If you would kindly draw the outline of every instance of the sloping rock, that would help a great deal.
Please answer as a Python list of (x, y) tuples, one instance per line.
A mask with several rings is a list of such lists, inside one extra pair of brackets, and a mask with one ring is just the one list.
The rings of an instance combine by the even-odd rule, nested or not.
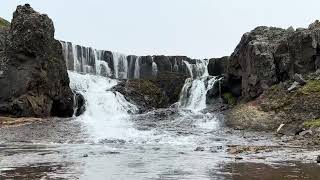
[(241, 85), (241, 94), (244, 99), (250, 100), (255, 98), (262, 94), (267, 89), (273, 85), (293, 78), (295, 73), (304, 74), (316, 71), (320, 64), (320, 30), (319, 21), (315, 21), (308, 29), (302, 29), (302, 28), (295, 30), (293, 28), (285, 29), (270, 27), (258, 27), (249, 33), (244, 34), (239, 44), (229, 59), (227, 78), (229, 84), (236, 82)]
[[(241, 129), (246, 129), (270, 131), (276, 132), (277, 128), (279, 134), (291, 135), (295, 135), (303, 130), (303, 123), (312, 121), (312, 120), (320, 118), (320, 80), (316, 80), (318, 76), (309, 75), (305, 85), (296, 88), (288, 92), (288, 88), (292, 85), (290, 81), (274, 85), (263, 93), (260, 97), (253, 101), (246, 103), (239, 104), (234, 108), (229, 110), (226, 114), (226, 124), (232, 127), (241, 127)], [(278, 129), (281, 124), (285, 125), (282, 128)]]
[(10, 29), (6, 35), (4, 47), (0, 53), (1, 70), (0, 79), (0, 115), (4, 116), (29, 117), (46, 117), (51, 116), (68, 117), (73, 115), (73, 94), (69, 86), (69, 80), (65, 62), (62, 55), (62, 48), (59, 42), (54, 39), (54, 28), (52, 20), (46, 15), (38, 13), (31, 8), (29, 4), (22, 6), (18, 6), (13, 15), (13, 19)]

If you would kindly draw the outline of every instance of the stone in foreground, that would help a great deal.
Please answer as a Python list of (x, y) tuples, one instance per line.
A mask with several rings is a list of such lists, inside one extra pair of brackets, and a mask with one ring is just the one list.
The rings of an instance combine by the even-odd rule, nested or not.
[(13, 15), (13, 19), (9, 30), (4, 31), (4, 47), (0, 49), (0, 115), (2, 116), (25, 117), (47, 117), (52, 116), (65, 117), (69, 117), (73, 115), (73, 94), (69, 86), (69, 80), (65, 62), (62, 55), (62, 48), (59, 42), (54, 39), (54, 28), (52, 20), (46, 15), (38, 13), (31, 8), (29, 4), (22, 6), (18, 6)]

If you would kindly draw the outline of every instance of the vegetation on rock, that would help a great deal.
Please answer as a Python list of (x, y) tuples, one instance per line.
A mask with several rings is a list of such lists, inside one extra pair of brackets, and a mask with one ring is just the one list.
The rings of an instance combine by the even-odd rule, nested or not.
[(10, 26), (10, 22), (9, 22), (6, 20), (0, 17), (0, 28), (3, 27), (9, 27)]
[(310, 94), (319, 95), (320, 97), (320, 80), (312, 80), (308, 81), (306, 85), (299, 90), (299, 92), (303, 93), (305, 95), (312, 95)]
[(225, 92), (227, 93), (223, 93), (222, 96), (223, 100), (228, 104), (231, 105), (235, 105), (237, 100), (236, 99), (232, 94), (233, 93)]
[(303, 125), (306, 127), (310, 127), (308, 128), (313, 127), (320, 127), (320, 118), (318, 119), (312, 120), (304, 122)]

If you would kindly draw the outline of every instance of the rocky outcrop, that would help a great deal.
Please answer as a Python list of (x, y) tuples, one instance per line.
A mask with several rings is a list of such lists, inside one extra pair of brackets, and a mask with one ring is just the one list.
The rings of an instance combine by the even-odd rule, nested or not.
[(320, 74), (312, 73), (305, 76), (306, 81), (305, 85), (301, 85), (294, 89), (290, 89), (293, 83), (293, 81), (282, 82), (271, 87), (255, 100), (247, 103), (242, 103), (231, 109), (226, 114), (227, 125), (243, 129), (270, 131), (276, 132), (279, 126), (280, 128), (277, 133), (288, 135), (296, 135), (304, 130), (304, 124), (320, 118)]
[(36, 12), (27, 4), (23, 6), (18, 6), (13, 15), (13, 19), (9, 30), (0, 30), (1, 43), (0, 54), (0, 115), (4, 116), (27, 117), (25, 116), (40, 117), (56, 116), (63, 117), (68, 117), (73, 115), (73, 94), (69, 86), (69, 80), (65, 63), (62, 54), (62, 48), (60, 43), (54, 39), (54, 28), (52, 20), (46, 15)]
[(227, 73), (228, 64), (229, 58), (229, 56), (224, 56), (226, 57), (218, 58), (213, 58), (209, 60), (208, 69), (208, 71), (209, 75), (214, 76), (220, 76), (226, 73)]
[(157, 108), (164, 108), (168, 107), (173, 104), (179, 100), (181, 90), (187, 77), (181, 74), (177, 73), (166, 73), (162, 73), (158, 74), (156, 78), (152, 78), (135, 80), (129, 80), (123, 81), (117, 85), (111, 90), (117, 91), (124, 95), (127, 100), (132, 103), (138, 106), (140, 112), (143, 112)]
[(227, 73), (227, 84), (241, 84), (241, 88), (234, 88), (241, 90), (235, 93), (237, 94), (241, 94), (244, 99), (251, 100), (256, 98), (273, 85), (293, 78), (295, 73), (306, 74), (314, 71), (319, 68), (320, 54), (320, 23), (317, 21), (305, 29), (300, 28), (295, 31), (293, 28), (285, 29), (269, 27), (258, 27), (249, 33), (244, 34), (239, 44), (231, 56), (230, 56)]

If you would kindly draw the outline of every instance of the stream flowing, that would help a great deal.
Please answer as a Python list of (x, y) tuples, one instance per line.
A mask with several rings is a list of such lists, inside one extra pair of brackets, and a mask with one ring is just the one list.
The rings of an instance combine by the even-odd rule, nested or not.
[[(51, 119), (45, 122), (15, 127), (0, 128), (0, 178), (38, 179), (42, 178), (55, 179), (187, 179), (243, 179), (247, 176), (259, 178), (260, 174), (267, 172), (275, 175), (271, 177), (286, 179), (294, 178), (317, 177), (318, 173), (318, 165), (311, 163), (317, 152), (306, 150), (298, 153), (297, 149), (286, 147), (281, 139), (267, 133), (246, 132), (227, 128), (223, 124), (223, 116), (218, 113), (211, 113), (206, 111), (206, 94), (220, 79), (209, 75), (207, 70), (208, 60), (198, 61), (194, 64), (185, 63), (191, 76), (186, 82), (181, 92), (180, 100), (176, 105), (169, 108), (159, 109), (142, 114), (138, 114), (138, 108), (133, 104), (127, 101), (122, 94), (112, 91), (112, 87), (116, 85), (120, 79), (139, 78), (140, 67), (138, 58), (133, 62), (128, 62), (126, 56), (118, 53), (114, 53), (112, 65), (104, 61), (99, 60), (103, 52), (91, 49), (81, 49), (73, 45), (63, 44), (69, 71), (70, 87), (75, 91), (82, 94), (86, 100), (86, 110), (82, 116), (65, 119)], [(229, 148), (237, 145), (260, 146), (273, 147), (272, 151), (255, 154), (241, 154), (241, 161), (236, 155), (228, 153)], [(152, 62), (152, 74), (156, 75), (158, 70), (156, 64)], [(81, 51), (82, 57), (69, 53), (68, 51)], [(309, 174), (300, 174), (309, 168)], [(309, 164), (298, 163), (302, 161)]]

